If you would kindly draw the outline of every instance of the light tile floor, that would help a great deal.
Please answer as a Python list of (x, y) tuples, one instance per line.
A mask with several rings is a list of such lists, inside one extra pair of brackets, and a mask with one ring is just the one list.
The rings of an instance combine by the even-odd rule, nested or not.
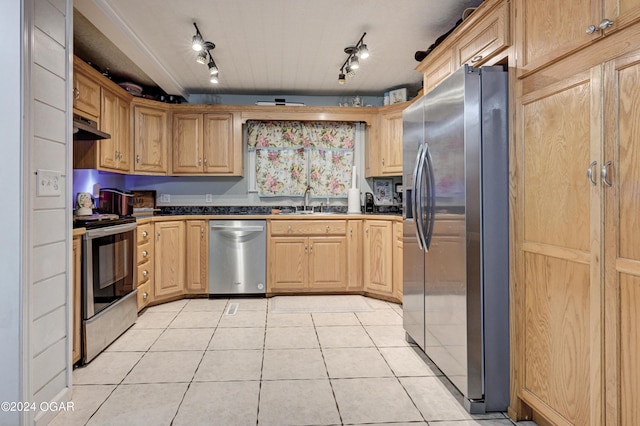
[[(502, 413), (470, 415), (460, 405), (461, 396), (442, 374), (418, 348), (407, 343), (402, 325), (402, 310), (399, 305), (366, 298), (370, 312), (271, 313), (269, 299), (198, 299), (177, 301), (149, 308), (141, 315), (135, 325), (88, 365), (73, 371), (75, 411), (61, 414), (53, 420), (53, 425), (252, 425), (427, 424), (441, 426), (509, 426), (514, 424)], [(226, 314), (230, 303), (239, 303), (235, 315)], [(335, 306), (344, 309), (344, 300), (335, 295)], [(532, 421), (517, 425), (535, 425)]]

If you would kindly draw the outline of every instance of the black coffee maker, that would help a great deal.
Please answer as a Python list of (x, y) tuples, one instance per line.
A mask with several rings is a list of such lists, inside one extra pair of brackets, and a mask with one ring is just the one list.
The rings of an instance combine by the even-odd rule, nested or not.
[(373, 213), (374, 211), (374, 196), (371, 192), (366, 192), (365, 195), (365, 213)]

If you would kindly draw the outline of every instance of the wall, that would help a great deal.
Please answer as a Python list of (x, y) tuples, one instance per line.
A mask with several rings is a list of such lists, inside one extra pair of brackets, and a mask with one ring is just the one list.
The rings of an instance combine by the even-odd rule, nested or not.
[[(0, 104), (0, 129), (2, 129), (2, 154), (0, 158), (0, 188), (5, 206), (12, 207), (0, 209), (0, 273), (2, 280), (0, 287), (0, 362), (0, 401), (22, 401), (21, 373), (21, 350), (22, 344), (20, 324), (22, 312), (22, 232), (24, 226), (22, 222), (22, 203), (23, 171), (21, 154), (22, 140), (22, 122), (21, 118), (22, 96), (21, 88), (22, 78), (21, 66), (22, 60), (22, 51), (21, 47), (22, 31), (21, 0), (2, 0), (0, 4), (0, 54), (3, 59), (3, 69), (0, 81), (0, 91), (3, 95), (3, 100)], [(0, 424), (19, 424), (20, 413), (4, 413), (0, 414)]]
[[(129, 190), (157, 190), (158, 206), (187, 205), (242, 206), (273, 205), (281, 206), (296, 205), (302, 205), (302, 197), (259, 197), (257, 193), (249, 191), (249, 174), (250, 164), (245, 145), (244, 160), (244, 177), (170, 177), (148, 176), (126, 176), (125, 181), (125, 188)], [(362, 193), (371, 191), (371, 182), (361, 177), (364, 170), (364, 131), (360, 129), (356, 135), (356, 164), (359, 176), (358, 185)], [(343, 206), (347, 205), (347, 199), (334, 199), (318, 198), (311, 201), (311, 205), (318, 205), (322, 203), (337, 206)], [(168, 195), (171, 201), (165, 202), (161, 201), (163, 195)], [(206, 194), (212, 194), (212, 202), (206, 202)]]
[[(72, 35), (71, 0), (30, 0), (25, 3), (25, 10), (33, 6), (33, 20), (28, 27), (33, 52), (28, 63), (27, 77), (31, 83), (31, 90), (24, 99), (28, 107), (26, 114), (24, 166), (27, 171), (29, 191), (24, 198), (28, 198), (29, 236), (25, 241), (30, 247), (28, 288), (29, 310), (27, 327), (29, 338), (27, 354), (30, 366), (28, 400), (36, 403), (68, 400), (70, 396), (71, 378), (71, 339), (69, 334), (71, 317), (71, 222), (70, 195), (71, 183), (69, 178), (71, 153), (71, 117), (69, 112), (71, 101), (71, 45)], [(60, 194), (55, 196), (38, 196), (36, 192), (36, 173), (40, 169), (60, 172)], [(37, 424), (47, 424), (56, 413), (50, 411), (24, 414)]]
[(88, 192), (92, 194), (97, 198), (99, 194), (94, 185), (98, 184), (97, 188), (109, 188), (126, 189), (125, 176), (117, 174), (88, 169), (75, 169), (73, 172), (73, 186), (71, 194), (71, 205), (74, 210), (75, 208), (75, 202), (78, 192)]
[[(345, 104), (352, 105), (355, 94), (348, 96), (316, 96), (294, 95), (283, 95), (237, 94), (194, 94), (189, 96), (188, 100), (190, 104), (217, 104), (240, 105), (254, 105), (258, 101), (273, 101), (276, 99), (284, 99), (288, 102), (293, 102), (302, 103), (306, 106), (339, 106)], [(383, 106), (383, 97), (369, 96), (361, 96), (361, 106)]]

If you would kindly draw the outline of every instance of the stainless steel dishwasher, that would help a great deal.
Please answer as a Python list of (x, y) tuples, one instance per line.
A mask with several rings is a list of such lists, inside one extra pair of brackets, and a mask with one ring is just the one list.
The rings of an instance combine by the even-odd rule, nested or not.
[(265, 294), (266, 290), (266, 220), (210, 220), (209, 225), (210, 230), (209, 249), (209, 295), (219, 295)]

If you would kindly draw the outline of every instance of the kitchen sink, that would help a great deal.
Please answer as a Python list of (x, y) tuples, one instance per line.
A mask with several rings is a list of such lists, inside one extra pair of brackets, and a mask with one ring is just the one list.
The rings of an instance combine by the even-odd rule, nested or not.
[(284, 213), (280, 213), (282, 214), (295, 215), (330, 215), (341, 214), (338, 212), (317, 212), (309, 210), (300, 210), (300, 211)]

